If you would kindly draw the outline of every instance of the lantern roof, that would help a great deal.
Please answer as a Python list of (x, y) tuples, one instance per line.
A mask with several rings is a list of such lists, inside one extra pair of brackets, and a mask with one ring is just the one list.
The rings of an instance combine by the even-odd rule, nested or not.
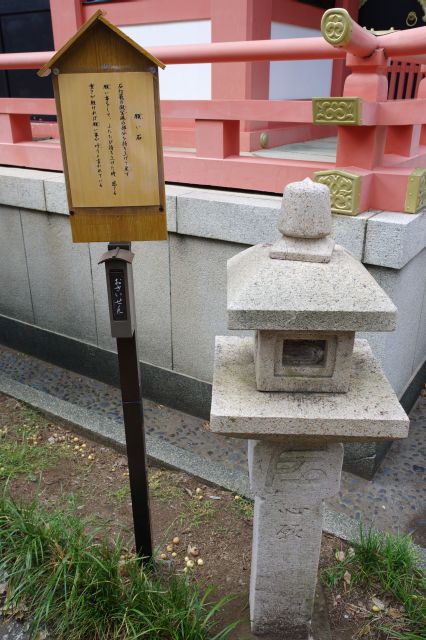
[(363, 265), (346, 250), (329, 237), (331, 229), (331, 214), (329, 190), (325, 185), (315, 183), (308, 179), (287, 185), (283, 195), (282, 212), (278, 225), (283, 237), (274, 244), (263, 244), (252, 247), (236, 255), (228, 261), (228, 328), (233, 329), (319, 331), (393, 331), (396, 324), (396, 307)]
[(347, 331), (393, 331), (396, 325), (396, 307), (363, 265), (341, 246), (335, 245), (329, 263), (320, 263), (274, 259), (270, 257), (271, 245), (263, 244), (249, 248), (228, 260), (228, 328), (233, 329), (290, 330), (312, 331), (316, 330)]

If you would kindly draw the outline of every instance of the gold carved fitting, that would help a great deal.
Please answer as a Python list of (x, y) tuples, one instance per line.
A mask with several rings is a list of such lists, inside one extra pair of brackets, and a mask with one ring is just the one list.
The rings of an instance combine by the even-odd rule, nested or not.
[(314, 173), (314, 181), (329, 187), (332, 212), (347, 215), (357, 215), (360, 211), (361, 181), (362, 176), (341, 170), (335, 169), (336, 170), (321, 171)]
[(328, 43), (336, 47), (343, 47), (347, 45), (351, 39), (352, 29), (352, 20), (348, 12), (344, 9), (328, 9), (323, 15), (321, 22), (321, 31), (324, 38)]
[(426, 169), (419, 168), (414, 170), (408, 178), (407, 189), (405, 204), (405, 212), (410, 213), (417, 213), (422, 207), (426, 206)]
[(335, 98), (312, 98), (313, 118), (313, 123), (318, 124), (349, 125), (362, 125), (362, 100), (357, 97), (351, 97), (341, 98), (337, 97)]

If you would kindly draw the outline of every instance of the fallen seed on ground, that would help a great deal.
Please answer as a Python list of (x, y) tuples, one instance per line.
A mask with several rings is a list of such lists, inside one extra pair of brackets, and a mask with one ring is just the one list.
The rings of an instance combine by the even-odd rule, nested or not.
[(172, 552), (171, 556), (174, 558), (177, 557), (177, 553), (176, 552)]
[(198, 557), (197, 564), (199, 566), (203, 566), (204, 564), (204, 563), (203, 559), (199, 558)]
[(173, 538), (173, 544), (177, 544), (176, 545), (180, 543), (180, 538), (177, 536)]
[(169, 544), (170, 545), (167, 545), (166, 549), (168, 552), (172, 552), (173, 550), (173, 545)]

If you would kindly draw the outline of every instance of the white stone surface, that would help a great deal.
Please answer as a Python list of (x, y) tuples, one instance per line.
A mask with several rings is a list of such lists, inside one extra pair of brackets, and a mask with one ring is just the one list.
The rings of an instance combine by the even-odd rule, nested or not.
[[(426, 287), (423, 299), (422, 308), (420, 313), (419, 326), (414, 353), (413, 368), (413, 374), (417, 371), (418, 367), (421, 366), (426, 357)], [(426, 270), (426, 264), (425, 267)]]
[(177, 207), (178, 231), (181, 234), (248, 244), (279, 239), (281, 235), (276, 227), (280, 214), (281, 198), (277, 196), (258, 195), (247, 193), (229, 192), (217, 190), (198, 189), (194, 188), (192, 191), (178, 198)]
[(43, 183), (43, 178), (49, 176), (48, 172), (26, 169), (12, 167), (0, 166), (0, 204), (8, 205), (36, 210), (46, 211), (46, 204)]
[(67, 197), (64, 174), (62, 173), (52, 173), (43, 180), (46, 202), (46, 209), (50, 212), (65, 215), (69, 215), (69, 211)]
[(287, 505), (295, 505), (310, 506), (336, 495), (339, 490), (343, 460), (343, 445), (339, 443), (325, 443), (322, 448), (307, 450), (291, 449), (261, 440), (248, 440), (248, 459), (250, 479), (250, 489), (255, 496), (265, 499), (274, 498), (282, 499)]
[(249, 467), (251, 488), (255, 496), (251, 577), (250, 588), (250, 615), (253, 633), (274, 633), (274, 637), (307, 640), (313, 608), (320, 550), (323, 519), (323, 500), (332, 497), (338, 492), (343, 458), (343, 446), (339, 444), (327, 444), (320, 450), (290, 450), (261, 441), (249, 441)]
[[(318, 392), (347, 392), (350, 384), (354, 338), (354, 332), (339, 332), (335, 333), (319, 332), (311, 332), (257, 331), (254, 350), (255, 358), (256, 387), (260, 391)], [(306, 364), (295, 366), (284, 365), (284, 342), (296, 341), (324, 341), (321, 364)], [(316, 348), (314, 343), (311, 350)]]
[[(261, 242), (273, 242), (281, 237), (276, 227), (280, 215), (281, 197), (240, 192), (234, 193), (212, 189), (211, 190), (174, 185), (166, 185), (166, 193), (177, 201), (167, 202), (169, 231), (176, 232), (176, 207), (180, 233), (184, 234), (252, 245)], [(338, 244), (343, 246), (359, 259), (363, 259), (365, 242), (365, 262), (379, 266), (399, 268), (411, 259), (425, 246), (424, 231), (426, 211), (415, 215), (401, 213), (368, 211), (356, 216), (332, 215), (332, 235)], [(68, 215), (63, 173), (10, 167), (0, 167), (0, 204), (53, 212)], [(366, 237), (370, 222), (372, 226), (370, 237)]]
[(89, 342), (96, 344), (96, 329), (89, 249), (87, 244), (72, 244), (70, 224), (66, 217), (57, 215), (41, 216), (36, 212), (22, 210), (21, 214), (35, 324), (41, 327)]
[(381, 334), (362, 334), (368, 340), (372, 347), (375, 354), (379, 359), (389, 380), (398, 396), (402, 394), (413, 374), (426, 357), (425, 320), (423, 305), (426, 280), (426, 249), (400, 270), (369, 267), (370, 273), (393, 301), (398, 309), (397, 327), (395, 332), (389, 335)]
[(306, 262), (328, 263), (330, 259), (336, 242), (332, 238), (328, 237), (314, 239), (294, 238), (288, 236), (284, 236), (271, 246), (269, 254), (270, 258), (275, 259), (279, 259), (296, 260)]
[(325, 185), (313, 182), (309, 177), (304, 180), (288, 184), (284, 189), (281, 208), (281, 214), (278, 227), (283, 235), (299, 238), (322, 238), (331, 232), (331, 209), (329, 188)]
[(233, 255), (241, 251), (242, 246), (214, 241), (175, 235), (171, 234), (170, 240), (171, 286), (173, 355), (174, 370), (207, 381), (211, 381), (213, 370), (214, 342), (216, 334), (227, 333), (226, 320), (226, 261)]
[(257, 635), (271, 634), (270, 636), (284, 640), (308, 640), (313, 607), (319, 560), (323, 519), (323, 504), (319, 503), (311, 507), (287, 506), (282, 497), (266, 501), (261, 498), (255, 497), (253, 532), (252, 564), (250, 588), (250, 615), (252, 632)]
[(0, 313), (32, 324), (34, 319), (28, 275), (27, 264), (21, 224), (21, 218), (19, 209), (0, 205)]
[(324, 442), (330, 440), (341, 442), (396, 439), (407, 437), (409, 421), (379, 365), (375, 359), (367, 342), (362, 340), (355, 341), (350, 390), (346, 393), (324, 393), (320, 394), (298, 393), (263, 392), (256, 389), (252, 338), (228, 337), (221, 336), (216, 339), (215, 361), (210, 428), (212, 432), (237, 437), (256, 439), (270, 437), (276, 440)]
[(411, 214), (392, 212), (380, 212), (369, 218), (366, 235), (363, 262), (374, 265), (379, 265), (396, 269), (400, 269), (426, 247), (426, 210), (416, 214)]
[(332, 228), (331, 235), (335, 240), (336, 243), (342, 246), (352, 254), (356, 258), (362, 262), (363, 257), (365, 238), (368, 226), (369, 219), (375, 215), (375, 211), (367, 211), (356, 216), (352, 216), (336, 214), (332, 214)]
[(228, 328), (234, 329), (304, 330), (353, 331), (359, 330), (374, 331), (390, 331), (395, 328), (396, 308), (362, 264), (341, 247), (336, 245), (329, 263), (325, 264), (271, 259), (269, 255), (270, 244), (252, 247), (233, 257), (228, 263)]
[[(170, 293), (169, 249), (167, 240), (156, 242), (133, 242), (132, 247), (135, 257), (132, 264), (135, 294), (135, 302), (139, 356), (142, 361), (166, 368), (172, 368), (171, 323)], [(98, 341), (99, 346), (106, 349), (116, 350), (116, 341), (111, 336), (106, 287), (105, 266), (98, 264), (100, 257), (106, 251), (107, 243), (92, 243), (90, 247)]]
[[(280, 196), (271, 196), (246, 193), (233, 193), (215, 190), (194, 189), (177, 200), (178, 231), (182, 234), (253, 245), (262, 242), (272, 242), (282, 237), (277, 228), (280, 213), (281, 201)], [(338, 243), (344, 246), (358, 259), (362, 259), (367, 221), (375, 212), (366, 212), (357, 216), (332, 215), (332, 235)]]
[(177, 232), (177, 201), (188, 193), (192, 192), (192, 188), (184, 186), (178, 185), (172, 185), (166, 184), (166, 200), (167, 222), (168, 232)]

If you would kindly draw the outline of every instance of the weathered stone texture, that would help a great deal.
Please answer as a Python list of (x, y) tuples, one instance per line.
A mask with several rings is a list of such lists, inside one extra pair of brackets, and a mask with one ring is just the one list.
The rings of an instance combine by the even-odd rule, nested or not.
[(260, 441), (249, 441), (249, 467), (251, 488), (255, 496), (254, 522), (250, 595), (250, 612), (253, 632), (259, 634), (271, 633), (280, 638), (291, 640), (307, 640), (313, 608), (321, 541), (323, 518), (323, 500), (335, 495), (339, 489), (343, 452), (342, 444), (325, 445), (322, 450), (290, 450)]
[(306, 442), (387, 440), (407, 437), (409, 421), (399, 402), (365, 340), (355, 340), (350, 390), (346, 393), (279, 393), (258, 391), (256, 387), (252, 338), (228, 337), (217, 337), (210, 428), (213, 432), (244, 438), (267, 438)]
[(334, 331), (390, 331), (395, 328), (396, 312), (395, 306), (361, 263), (340, 246), (336, 245), (329, 263), (325, 264), (271, 259), (269, 255), (270, 245), (256, 245), (234, 256), (228, 263), (228, 328), (233, 329), (255, 329), (313, 331), (317, 330)]

